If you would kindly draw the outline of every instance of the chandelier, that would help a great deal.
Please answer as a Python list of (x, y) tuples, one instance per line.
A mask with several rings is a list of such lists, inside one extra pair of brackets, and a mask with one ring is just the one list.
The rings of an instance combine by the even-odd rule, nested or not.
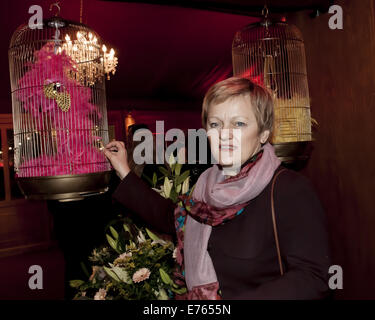
[(74, 40), (67, 33), (65, 36), (65, 40), (58, 48), (58, 53), (62, 54), (63, 50), (67, 55), (71, 57), (76, 64), (78, 73), (81, 77), (80, 81), (93, 86), (97, 80), (102, 78), (103, 75), (106, 75), (109, 81), (111, 74), (115, 74), (118, 61), (118, 59), (115, 55), (113, 47), (108, 53), (105, 44), (100, 44), (97, 37), (90, 32), (78, 31)]

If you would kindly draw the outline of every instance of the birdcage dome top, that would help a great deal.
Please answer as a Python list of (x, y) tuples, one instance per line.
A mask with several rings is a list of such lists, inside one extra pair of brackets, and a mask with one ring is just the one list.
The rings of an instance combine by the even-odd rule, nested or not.
[(44, 19), (42, 29), (34, 28), (36, 29), (31, 29), (28, 24), (23, 24), (18, 27), (12, 35), (9, 47), (11, 49), (20, 46), (26, 45), (30, 43), (54, 41), (55, 32), (57, 27), (60, 33), (60, 38), (65, 39), (66, 35), (70, 36), (75, 35), (79, 32), (86, 34), (91, 34), (92, 39), (96, 38), (98, 41), (98, 47), (101, 42), (101, 38), (98, 33), (89, 27), (81, 23), (66, 20), (60, 17), (51, 17), (53, 18)]
[(273, 21), (268, 19), (263, 21), (250, 24), (246, 26), (240, 30), (236, 32), (233, 42), (233, 46), (234, 48), (238, 46), (241, 47), (242, 44), (254, 42), (262, 40), (284, 40), (299, 41), (303, 42), (302, 34), (298, 28), (285, 22), (279, 21)]

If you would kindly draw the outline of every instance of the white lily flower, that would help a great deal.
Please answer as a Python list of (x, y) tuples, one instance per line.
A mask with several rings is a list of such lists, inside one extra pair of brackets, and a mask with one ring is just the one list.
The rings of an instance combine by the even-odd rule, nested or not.
[(153, 245), (155, 244), (159, 244), (163, 246), (163, 245), (167, 245), (168, 243), (167, 241), (160, 239), (156, 239), (158, 240), (153, 240), (151, 244)]
[(173, 183), (174, 182), (172, 182), (166, 177), (165, 176), (164, 183), (164, 188), (163, 190), (166, 197), (169, 198)]
[(139, 235), (137, 237), (138, 243), (142, 243), (146, 241), (146, 239), (144, 235), (141, 231), (139, 231)]
[(168, 163), (170, 167), (171, 166), (176, 163), (175, 156), (174, 158), (173, 153), (171, 153), (169, 157)]
[(182, 187), (182, 194), (186, 194), (189, 190), (189, 178), (191, 177), (187, 177), (184, 181)]

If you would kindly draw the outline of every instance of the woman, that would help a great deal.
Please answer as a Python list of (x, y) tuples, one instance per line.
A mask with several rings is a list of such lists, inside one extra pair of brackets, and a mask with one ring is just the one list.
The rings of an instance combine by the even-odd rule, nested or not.
[[(107, 148), (118, 148), (117, 152), (104, 152), (123, 181), (112, 196), (159, 231), (177, 236), (181, 250), (181, 258), (190, 299), (322, 299), (328, 294), (328, 270), (330, 263), (326, 225), (324, 213), (311, 185), (302, 175), (282, 167), (271, 145), (267, 142), (272, 132), (273, 116), (273, 104), (271, 95), (267, 90), (247, 79), (233, 77), (218, 83), (211, 87), (204, 98), (202, 114), (203, 127), (210, 131), (217, 130), (219, 139), (209, 138), (212, 153), (218, 163), (201, 174), (191, 195), (182, 200), (191, 208), (175, 208), (173, 203), (148, 188), (127, 166), (127, 155), (123, 143), (116, 141), (108, 144)], [(275, 220), (272, 214), (272, 202), (274, 206)], [(241, 132), (240, 137), (233, 132)]]

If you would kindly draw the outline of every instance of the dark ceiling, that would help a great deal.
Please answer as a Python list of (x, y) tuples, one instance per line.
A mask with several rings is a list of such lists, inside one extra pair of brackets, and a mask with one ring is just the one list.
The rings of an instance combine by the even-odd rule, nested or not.
[[(203, 0), (205, 1), (197, 0), (178, 0), (174, 1), (156, 0), (147, 1), (147, 0), (136, 1), (114, 0), (120, 2), (127, 2), (142, 3), (166, 5), (200, 9), (245, 15), (258, 15), (266, 3), (270, 11), (277, 13), (284, 13), (303, 10), (318, 10), (322, 12), (327, 12), (330, 5), (333, 5), (333, 0)], [(112, 0), (102, 0), (105, 1), (114, 1)]]
[[(83, 0), (83, 22), (98, 32), (105, 41), (116, 50), (119, 60), (117, 72), (107, 84), (108, 105), (110, 109), (131, 109), (194, 108), (199, 109), (205, 92), (214, 83), (232, 75), (231, 56), (231, 46), (234, 33), (246, 25), (255, 22), (257, 18), (247, 16), (251, 7), (258, 16), (263, 1), (173, 1), (166, 5), (166, 1), (159, 1), (163, 4), (152, 4), (117, 1)], [(31, 5), (38, 4), (42, 6), (45, 18), (51, 15), (48, 9), (53, 0), (2, 0), (0, 6), (0, 18), (2, 22), (0, 49), (0, 67), (2, 71), (0, 97), (0, 113), (11, 112), (11, 107), (7, 51), (11, 35), (18, 26), (28, 21), (30, 15), (27, 11)], [(326, 6), (329, 1), (318, 0), (302, 1), (284, 0), (286, 1), (267, 1), (270, 9), (274, 8), (278, 11), (294, 11), (301, 7), (302, 2), (306, 8)], [(79, 22), (80, 16), (80, 0), (61, 0), (61, 17)], [(243, 15), (221, 12), (217, 11), (238, 12), (242, 7), (244, 11)]]

